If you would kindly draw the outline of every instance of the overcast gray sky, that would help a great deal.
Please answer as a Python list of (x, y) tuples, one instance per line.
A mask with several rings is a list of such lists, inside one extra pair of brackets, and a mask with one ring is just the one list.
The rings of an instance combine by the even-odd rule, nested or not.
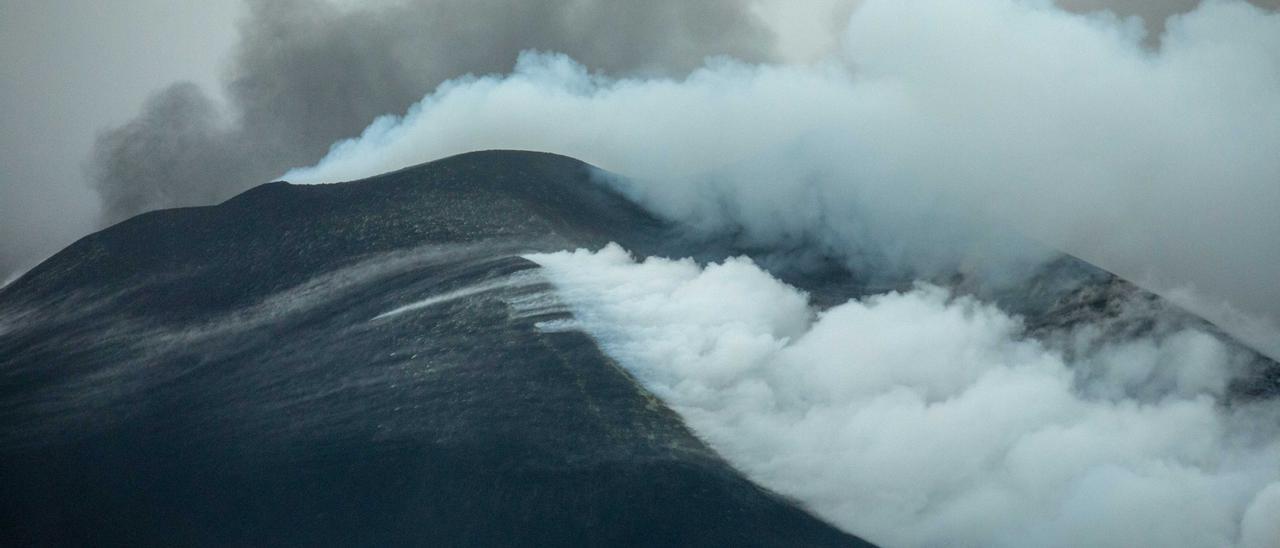
[(34, 261), (94, 229), (98, 196), (87, 187), (82, 168), (97, 131), (126, 122), (135, 115), (148, 95), (176, 80), (191, 80), (212, 91), (218, 90), (219, 69), (236, 38), (235, 21), (242, 7), (239, 0), (203, 0), (199, 2), (173, 2), (169, 0), (0, 0), (0, 241), (0, 279), (6, 266)]

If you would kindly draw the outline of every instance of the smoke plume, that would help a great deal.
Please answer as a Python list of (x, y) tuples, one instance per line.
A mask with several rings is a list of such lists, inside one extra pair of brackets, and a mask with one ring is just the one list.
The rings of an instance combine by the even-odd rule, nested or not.
[[(745, 243), (778, 249), (805, 248), (842, 258), (860, 273), (898, 278), (964, 272), (990, 280), (1022, 271), (1048, 248), (1071, 252), (1195, 308), (1256, 347), (1280, 357), (1280, 245), (1280, 14), (1242, 1), (1174, 2), (1003, 0), (824, 0), (804, 17), (779, 23), (794, 2), (745, 0), (618, 2), (603, 0), (398, 0), (360, 8), (323, 2), (253, 0), (227, 75), (224, 105), (190, 83), (156, 93), (137, 119), (101, 134), (88, 168), (109, 222), (154, 208), (212, 203), (286, 172), (289, 180), (314, 183), (356, 179), (478, 148), (519, 148), (569, 154), (629, 177), (608, 181), (656, 212), (705, 233), (733, 233)], [(707, 267), (655, 258), (637, 264), (619, 248), (536, 256), (584, 329), (733, 463), (757, 481), (802, 502), (839, 526), (889, 545), (1272, 546), (1280, 535), (1280, 412), (1273, 401), (1226, 405), (1223, 395), (1242, 358), (1211, 335), (1190, 329), (1108, 344), (1074, 356), (1024, 337), (1018, 317), (928, 284), (816, 312), (802, 295), (742, 258)]]
[(650, 258), (638, 263), (613, 244), (595, 254), (584, 250), (534, 256), (574, 312), (575, 324), (546, 324), (548, 330), (581, 328), (596, 338), (607, 352), (683, 416), (686, 422), (734, 465), (765, 486), (796, 499), (840, 527), (887, 546), (1066, 546), (1271, 547), (1280, 537), (1280, 410), (1273, 401), (1227, 407), (1220, 400), (1237, 363), (1231, 348), (1206, 333), (1188, 329), (1104, 346), (1070, 364), (1059, 352), (1022, 337), (1020, 321), (989, 305), (927, 285), (814, 311), (802, 292), (781, 283), (743, 257), (703, 268), (693, 262)]
[[(725, 54), (745, 60), (811, 61), (837, 49), (845, 22), (860, 0), (718, 0), (707, 2), (606, 2), (587, 0), (482, 1), (442, 0), (384, 0), (360, 4), (337, 0), (249, 1), (222, 93), (209, 95), (186, 82), (158, 92), (135, 121), (103, 131), (85, 170), (93, 190), (82, 190), (70, 155), (82, 155), (80, 150), (41, 151), (39, 147), (79, 145), (96, 127), (75, 128), (117, 116), (74, 116), (63, 106), (29, 104), (33, 97), (86, 93), (67, 89), (34, 90), (24, 67), (49, 65), (69, 70), (67, 58), (19, 41), (26, 33), (12, 32), (6, 62), (13, 70), (6, 106), (22, 114), (9, 132), (0, 188), (0, 219), (5, 237), (0, 242), (0, 278), (7, 278), (84, 232), (149, 209), (214, 203), (250, 186), (267, 181), (289, 167), (314, 163), (335, 140), (351, 137), (381, 114), (399, 113), (441, 81), (469, 73), (484, 74), (508, 69), (517, 52), (528, 48), (565, 52), (592, 69), (615, 75), (682, 74), (702, 63), (703, 56)], [(117, 30), (157, 38), (175, 33), (162, 9), (144, 22), (130, 11), (63, 8), (47, 12), (66, 23), (77, 39), (96, 40)], [(1056, 0), (1057, 4), (1080, 13), (1113, 12), (1122, 17), (1138, 16), (1152, 33), (1144, 44), (1157, 45), (1167, 17), (1194, 9), (1198, 0), (1151, 2), (1132, 0)], [(166, 41), (165, 48), (215, 48), (221, 56), (222, 38), (208, 37)], [(192, 60), (184, 53), (159, 66), (148, 58), (134, 72), (112, 76), (134, 80), (150, 71), (172, 71), (175, 60)], [(32, 139), (32, 131), (64, 131), (50, 140)], [(184, 74), (205, 81), (217, 79), (202, 68)], [(207, 13), (228, 15), (235, 6), (226, 2)], [(114, 112), (120, 105), (105, 104), (85, 112)], [(31, 116), (48, 121), (49, 128), (29, 127)], [(1275, 9), (1279, 0), (1255, 0), (1255, 4)], [(121, 101), (107, 92), (96, 95), (100, 102)], [(110, 87), (136, 87), (133, 82), (115, 82)], [(69, 44), (63, 54), (83, 45)], [(147, 24), (167, 25), (148, 31)], [(115, 18), (130, 17), (128, 26)]]
[[(746, 61), (773, 59), (810, 60), (834, 49), (842, 22), (860, 2), (856, 0), (819, 0), (803, 5), (775, 0), (718, 0), (694, 3), (673, 1), (622, 3), (591, 0), (541, 0), (522, 2), (503, 0), (392, 0), (356, 7), (324, 0), (250, 1), (224, 92), (232, 100), (227, 112), (219, 112), (204, 92), (185, 82), (157, 93), (134, 122), (103, 132), (89, 164), (90, 178), (101, 196), (107, 223), (155, 208), (212, 203), (275, 176), (288, 167), (313, 163), (336, 141), (353, 136), (380, 115), (400, 112), (444, 80), (462, 75), (500, 72), (509, 68), (518, 51), (530, 49), (564, 52), (589, 68), (611, 74), (685, 74), (711, 55), (728, 55)], [(1121, 0), (1059, 0), (1060, 6), (1083, 12), (1111, 10), (1122, 16), (1138, 15), (1158, 34), (1167, 17), (1194, 8), (1196, 0), (1154, 4)]]
[[(854, 266), (921, 274), (979, 268), (1000, 273), (1027, 259), (1026, 248), (1005, 235), (1014, 232), (1085, 258), (1159, 292), (1181, 294), (1200, 311), (1229, 310), (1210, 319), (1262, 318), (1237, 335), (1278, 333), (1264, 320), (1280, 318), (1280, 245), (1280, 183), (1280, 16), (1243, 2), (1212, 2), (1168, 21), (1158, 49), (1147, 47), (1141, 25), (1107, 14), (1074, 15), (1041, 1), (985, 0), (967, 3), (867, 1), (853, 11), (840, 57), (812, 65), (762, 65), (719, 59), (683, 78), (609, 78), (562, 55), (527, 53), (509, 75), (451, 79), (399, 117), (381, 117), (358, 138), (339, 143), (319, 165), (287, 174), (295, 182), (325, 182), (359, 178), (451, 154), (483, 148), (535, 149), (578, 157), (640, 181), (624, 189), (657, 212), (692, 224), (740, 231), (746, 238), (770, 245), (805, 242), (847, 257)], [(1280, 356), (1280, 337), (1255, 336), (1247, 342)]]
[(497, 72), (507, 69), (520, 51), (531, 48), (565, 51), (593, 68), (616, 74), (680, 74), (698, 66), (705, 56), (724, 54), (746, 59), (766, 59), (771, 51), (771, 37), (740, 1), (722, 0), (695, 3), (672, 0), (639, 3), (586, 0), (406, 0), (356, 8), (324, 1), (251, 1), (228, 78), (229, 112), (220, 112), (214, 102), (191, 84), (180, 83), (157, 94), (136, 120), (101, 135), (88, 170), (101, 197), (108, 223), (154, 208), (211, 204), (278, 175), (290, 167), (317, 162), (335, 141), (355, 135), (379, 115), (401, 112), (440, 82), (462, 74)]

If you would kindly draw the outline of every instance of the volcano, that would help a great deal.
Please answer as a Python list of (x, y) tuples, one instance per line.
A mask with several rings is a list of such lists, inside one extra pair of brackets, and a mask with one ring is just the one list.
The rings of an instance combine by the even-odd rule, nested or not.
[[(733, 255), (765, 255), (724, 235), (698, 236), (648, 213), (598, 181), (598, 170), (571, 158), (533, 152), (491, 151), (465, 154), (355, 182), (304, 187), (281, 182), (258, 186), (220, 205), (149, 212), (85, 237), (0, 290), (0, 545), (614, 545), (869, 546), (810, 514), (802, 505), (755, 485), (691, 432), (677, 415), (580, 331), (540, 327), (572, 317), (526, 254), (619, 244), (640, 256), (693, 257), (705, 263)], [(1016, 287), (988, 287), (959, 275), (936, 282), (982, 297), (1024, 317), (1028, 336), (1049, 336), (1081, 322), (1106, 326), (1109, 338), (1133, 337), (1170, 324), (1214, 327), (1111, 274), (1064, 254)], [(829, 305), (873, 291), (835, 258), (773, 268), (774, 274)], [(1237, 401), (1280, 394), (1277, 364), (1255, 353), (1229, 393)]]
[[(534, 324), (567, 314), (561, 308), (520, 301), (544, 288), (520, 254), (618, 242), (656, 254), (670, 228), (591, 180), (587, 165), (545, 154), (493, 152), (466, 155), (354, 183), (319, 186), (264, 184), (218, 206), (150, 212), (85, 237), (0, 292), (0, 537), (5, 545), (777, 545), (866, 546), (736, 473), (581, 333), (539, 331)], [(434, 297), (440, 302), (382, 317), (400, 306)]]

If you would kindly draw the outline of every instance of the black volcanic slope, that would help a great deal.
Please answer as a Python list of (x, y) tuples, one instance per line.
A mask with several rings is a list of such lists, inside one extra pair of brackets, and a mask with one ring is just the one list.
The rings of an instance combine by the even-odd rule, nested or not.
[[(526, 152), (484, 152), (459, 156), (358, 182), (322, 186), (262, 185), (218, 206), (149, 212), (81, 240), (0, 291), (0, 545), (280, 545), (401, 546), (501, 545), (866, 546), (744, 479), (688, 431), (675, 414), (641, 388), (583, 333), (539, 329), (540, 323), (569, 317), (524, 253), (619, 244), (639, 254), (714, 259), (745, 252), (784, 280), (809, 291), (820, 307), (893, 287), (869, 287), (835, 259), (801, 250), (737, 248), (731, 234), (693, 241), (592, 180), (592, 168), (570, 158)], [(1069, 256), (1059, 256), (1014, 285), (991, 287), (962, 274), (933, 281), (992, 300), (1024, 318), (1027, 334), (1050, 344), (1081, 326), (1101, 330), (1100, 343), (1194, 327), (1224, 337), (1211, 325), (1116, 277)], [(1227, 399), (1280, 396), (1280, 366), (1254, 352)]]
[[(641, 389), (580, 332), (541, 332), (535, 324), (567, 314), (555, 304), (537, 300), (546, 287), (520, 253), (618, 243), (642, 253), (676, 253), (662, 223), (591, 181), (587, 167), (571, 159), (535, 153), (493, 152), (464, 155), (359, 182), (322, 186), (263, 185), (219, 206), (150, 212), (83, 239), (0, 291), (0, 545), (425, 545), (717, 545), (866, 545), (745, 480), (685, 429), (678, 417)], [(399, 307), (428, 299), (429, 305), (382, 317)]]

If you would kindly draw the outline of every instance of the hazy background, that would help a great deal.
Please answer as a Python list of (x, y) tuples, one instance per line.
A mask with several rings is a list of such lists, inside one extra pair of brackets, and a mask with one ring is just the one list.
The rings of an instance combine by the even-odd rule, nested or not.
[(98, 197), (88, 184), (83, 169), (97, 131), (124, 123), (136, 115), (148, 95), (176, 80), (190, 80), (217, 93), (220, 68), (236, 39), (235, 20), (243, 8), (238, 0), (213, 0), (196, 3), (176, 3), (165, 0), (130, 0), (108, 3), (90, 0), (0, 0), (0, 281), (98, 227)]

